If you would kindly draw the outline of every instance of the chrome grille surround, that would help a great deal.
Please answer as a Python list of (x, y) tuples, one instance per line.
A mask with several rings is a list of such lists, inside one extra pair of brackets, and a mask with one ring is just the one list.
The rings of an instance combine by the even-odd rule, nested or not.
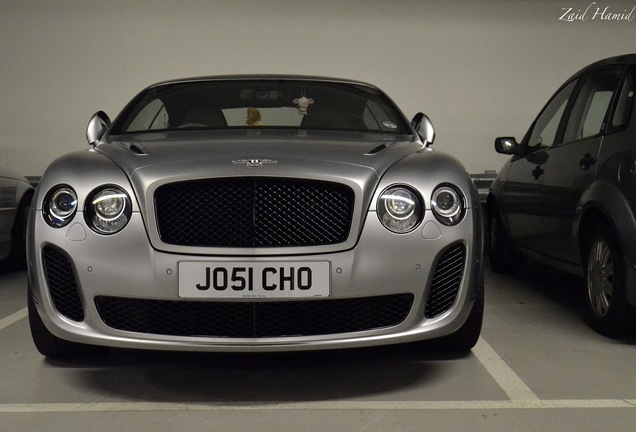
[(314, 180), (256, 177), (195, 180), (172, 183), (160, 186), (154, 193), (157, 226), (161, 241), (171, 245), (197, 247), (287, 247), (332, 245), (342, 243), (348, 239), (351, 228), (355, 198), (352, 188), (342, 184)]

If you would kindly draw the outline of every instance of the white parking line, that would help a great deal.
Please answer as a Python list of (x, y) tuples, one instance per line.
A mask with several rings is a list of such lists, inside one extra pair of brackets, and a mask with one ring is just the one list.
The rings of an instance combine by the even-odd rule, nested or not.
[(481, 336), (478, 342), (472, 350), (472, 352), (486, 369), (495, 381), (504, 391), (512, 401), (519, 401), (536, 402), (541, 401), (537, 396), (523, 381), (505, 362)]
[(238, 403), (234, 404), (214, 402), (206, 403), (120, 402), (84, 403), (52, 403), (0, 404), (0, 413), (52, 413), (75, 412), (127, 412), (192, 411), (241, 411), (302, 410), (331, 410), (335, 411), (364, 410), (372, 411), (381, 410), (497, 410), (520, 409), (563, 409), (636, 408), (636, 400), (606, 399), (598, 400), (555, 400), (533, 401), (508, 401), (504, 400), (482, 401), (332, 401), (289, 403), (278, 403), (267, 401), (260, 403)]
[(1, 330), (7, 327), (28, 316), (27, 308), (18, 311), (2, 319), (0, 319), (0, 330)]

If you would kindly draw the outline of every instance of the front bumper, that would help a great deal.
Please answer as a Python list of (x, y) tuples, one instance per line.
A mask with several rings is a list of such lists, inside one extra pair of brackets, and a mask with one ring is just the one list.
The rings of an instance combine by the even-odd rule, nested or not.
[[(37, 212), (31, 216), (29, 251), (29, 273), (31, 292), (39, 313), (48, 330), (59, 338), (80, 343), (127, 348), (204, 351), (279, 351), (344, 348), (411, 342), (442, 337), (457, 331), (467, 319), (478, 289), (482, 264), (482, 229), (480, 208), (468, 209), (465, 219), (453, 228), (437, 223), (430, 211), (418, 230), (404, 235), (395, 235), (383, 228), (373, 212), (368, 213), (360, 239), (352, 249), (335, 253), (319, 254), (300, 253), (288, 256), (208, 256), (165, 253), (151, 248), (140, 213), (134, 213), (129, 224), (120, 234), (101, 237), (85, 226), (82, 217), (64, 229), (51, 229)], [(329, 261), (331, 291), (328, 299), (248, 299), (236, 300), (184, 299), (179, 297), (179, 261), (240, 261)], [(238, 332), (219, 330), (256, 316), (256, 309), (266, 323)], [(277, 330), (259, 331), (274, 324)], [(217, 327), (199, 325), (216, 321)]]

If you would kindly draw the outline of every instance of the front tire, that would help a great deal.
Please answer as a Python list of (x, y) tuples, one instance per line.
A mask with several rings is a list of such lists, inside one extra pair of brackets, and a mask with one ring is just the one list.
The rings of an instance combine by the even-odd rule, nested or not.
[(417, 342), (416, 347), (421, 351), (440, 351), (463, 352), (469, 351), (475, 346), (479, 339), (482, 327), (485, 301), (484, 277), (482, 272), (480, 279), (475, 299), (470, 313), (464, 324), (456, 332), (444, 337), (427, 341)]
[(108, 348), (99, 346), (86, 345), (61, 339), (52, 334), (46, 327), (39, 314), (29, 290), (27, 302), (29, 322), (32, 338), (35, 345), (39, 352), (47, 358), (56, 359), (68, 359), (94, 357), (105, 356), (108, 352)]
[(619, 244), (615, 237), (606, 226), (598, 226), (591, 233), (587, 242), (587, 256), (585, 274), (587, 316), (593, 328), (603, 334), (616, 336), (630, 333), (636, 328), (636, 309), (627, 303), (625, 272), (624, 265), (621, 259), (623, 255)]

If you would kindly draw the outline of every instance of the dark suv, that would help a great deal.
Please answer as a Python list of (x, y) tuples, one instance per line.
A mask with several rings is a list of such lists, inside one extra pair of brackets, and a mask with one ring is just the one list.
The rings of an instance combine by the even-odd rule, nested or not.
[(589, 320), (594, 328), (605, 334), (624, 334), (634, 330), (636, 323), (636, 113), (634, 105), (636, 86), (636, 53), (599, 61), (586, 67), (567, 80), (544, 107), (520, 143), (510, 137), (496, 138), (495, 147), (499, 153), (512, 155), (491, 187), (487, 202), (490, 227), (490, 258), (492, 269), (497, 272), (505, 272), (522, 262), (524, 258), (534, 258), (584, 277)]

